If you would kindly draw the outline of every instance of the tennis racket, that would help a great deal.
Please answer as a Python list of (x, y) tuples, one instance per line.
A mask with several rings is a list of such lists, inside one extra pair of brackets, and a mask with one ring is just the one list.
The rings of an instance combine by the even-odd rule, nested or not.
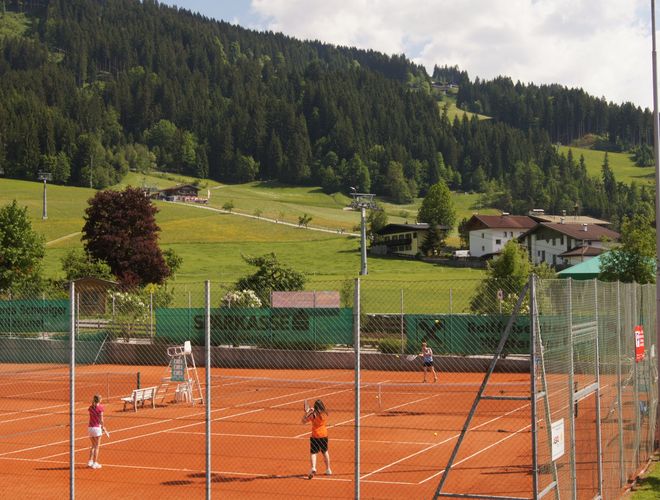
[(413, 361), (419, 356), (415, 354), (413, 354), (406, 356), (406, 358), (409, 361)]

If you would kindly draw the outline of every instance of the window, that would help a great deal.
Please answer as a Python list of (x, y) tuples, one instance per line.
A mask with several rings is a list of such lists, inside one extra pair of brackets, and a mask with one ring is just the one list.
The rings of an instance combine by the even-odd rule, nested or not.
[(560, 245), (563, 245), (564, 243), (564, 238), (562, 234), (560, 237)]
[(496, 239), (495, 243), (497, 244), (495, 245), (501, 245), (501, 239)]
[(484, 239), (485, 237), (484, 233), (481, 233), (481, 238)]
[(554, 237), (552, 240), (552, 246), (555, 246), (556, 244), (556, 240)]
[(485, 251), (485, 247), (483, 246), (481, 247), (482, 251)]
[(415, 231), (413, 234), (413, 239), (416, 239), (417, 238), (417, 234)]
[(505, 232), (504, 230), (504, 238), (506, 238), (507, 234), (506, 230)]

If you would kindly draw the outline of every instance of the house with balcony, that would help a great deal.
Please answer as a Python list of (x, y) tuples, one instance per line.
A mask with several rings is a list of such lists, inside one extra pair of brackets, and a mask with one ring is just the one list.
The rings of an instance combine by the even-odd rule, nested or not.
[(498, 253), (508, 241), (517, 238), (537, 225), (537, 222), (529, 216), (520, 215), (510, 215), (505, 212), (500, 215), (483, 215), (475, 214), (468, 220), (467, 227), (469, 235), (469, 249), (471, 257), (488, 258)]
[[(388, 224), (374, 234), (374, 239), (370, 249), (371, 253), (378, 255), (390, 255), (417, 256), (421, 251), (421, 247), (429, 230), (429, 224), (425, 223), (419, 223), (415, 224)], [(442, 225), (436, 227), (443, 232), (447, 232), (452, 228)]]
[(620, 234), (600, 224), (572, 223), (564, 221), (558, 222), (541, 222), (518, 238), (519, 242), (527, 249), (531, 260), (535, 264), (546, 263), (555, 268), (560, 268), (586, 261), (607, 251), (609, 242), (617, 242), (620, 238)]

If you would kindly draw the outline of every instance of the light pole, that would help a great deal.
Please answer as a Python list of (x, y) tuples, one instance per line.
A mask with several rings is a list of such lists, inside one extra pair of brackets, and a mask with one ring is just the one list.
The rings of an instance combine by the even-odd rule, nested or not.
[(42, 221), (47, 219), (47, 181), (52, 180), (52, 174), (49, 172), (38, 172), (38, 180), (43, 180), (44, 185), (43, 196), (43, 202)]
[(353, 199), (350, 206), (353, 210), (360, 210), (361, 214), (361, 270), (360, 275), (368, 275), (367, 266), (366, 237), (366, 209), (368, 208), (374, 210), (379, 208), (373, 200), (375, 194), (358, 193), (355, 188), (351, 188), (351, 195)]
[[(652, 20), (652, 58), (653, 108), (653, 135), (655, 167), (655, 179), (656, 187), (655, 191), (656, 229), (656, 338), (656, 342), (660, 342), (660, 322), (658, 320), (657, 314), (660, 304), (660, 227), (659, 229), (660, 218), (660, 147), (658, 134), (660, 126), (658, 120), (657, 73), (656, 38), (655, 7), (655, 0), (651, 0)], [(660, 427), (656, 424), (655, 435), (655, 446), (657, 447), (660, 440)], [(656, 367), (660, 370), (660, 355), (656, 355)], [(656, 423), (660, 416), (660, 406), (659, 404), (656, 413)], [(660, 347), (660, 343), (655, 344)]]

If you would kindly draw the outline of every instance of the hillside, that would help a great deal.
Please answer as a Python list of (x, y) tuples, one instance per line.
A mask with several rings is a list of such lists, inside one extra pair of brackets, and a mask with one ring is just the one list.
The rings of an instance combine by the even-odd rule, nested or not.
[[(609, 152), (608, 155), (609, 164), (615, 174), (617, 181), (623, 182), (628, 184), (634, 181), (643, 184), (655, 185), (655, 171), (654, 167), (640, 167), (636, 166), (628, 153), (623, 153)], [(565, 146), (558, 146), (558, 151), (566, 155), (570, 149), (575, 159), (579, 159), (580, 155), (584, 156), (586, 166), (589, 174), (595, 177), (601, 178), (601, 168), (604, 160), (605, 152), (591, 149)]]
[(491, 201), (494, 208), (518, 214), (539, 207), (558, 213), (579, 204), (584, 214), (618, 221), (638, 211), (649, 211), (649, 193), (631, 192), (627, 183), (604, 185), (601, 180), (575, 167), (553, 146), (553, 142), (584, 133), (606, 135), (616, 146), (627, 147), (649, 139), (646, 112), (597, 100), (578, 89), (515, 84), (505, 77), (488, 82), (470, 78), (456, 68), (436, 68), (433, 77), (457, 84), (456, 106), (448, 95), (448, 113), (441, 113), (427, 71), (403, 56), (297, 40), (280, 33), (253, 31), (150, 1), (124, 0), (34, 0), (7, 3), (8, 14), (0, 17), (0, 45), (0, 168), (9, 179), (34, 180), (39, 169), (52, 172), (54, 184), (102, 189), (120, 183), (130, 170), (148, 174), (156, 170), (229, 184), (256, 182), (298, 186), (318, 186), (321, 193), (348, 192), (352, 186), (404, 207), (424, 196), (431, 185), (444, 180), (453, 191), (501, 193)]
[[(359, 224), (359, 213), (343, 210), (350, 200), (342, 195), (328, 196), (313, 188), (288, 187), (262, 183), (228, 186), (209, 181), (202, 181), (211, 190), (210, 209), (158, 201), (157, 221), (162, 230), (160, 241), (163, 248), (174, 248), (185, 260), (174, 282), (179, 285), (198, 283), (207, 279), (217, 282), (233, 281), (251, 271), (240, 255), (259, 255), (274, 251), (283, 262), (309, 275), (314, 282), (343, 280), (357, 275), (360, 268), (359, 238), (350, 234)], [(82, 247), (80, 236), (87, 201), (95, 192), (87, 188), (68, 187), (48, 185), (48, 220), (41, 220), (43, 187), (42, 183), (0, 179), (0, 206), (16, 198), (22, 206), (27, 206), (34, 230), (46, 236), (45, 276), (52, 278), (61, 277), (61, 258), (69, 249)], [(410, 281), (425, 281), (431, 279), (468, 279), (482, 276), (482, 271), (443, 268), (419, 262), (371, 258), (369, 262), (369, 280), (399, 280), (403, 274)], [(164, 187), (192, 179), (169, 175), (148, 176), (130, 174), (118, 188), (126, 185)], [(413, 221), (419, 206), (419, 201), (404, 208), (384, 203), (390, 222)], [(459, 217), (471, 215), (477, 199), (476, 195), (454, 194)], [(304, 213), (313, 215), (310, 227), (331, 227), (331, 232), (312, 231), (296, 227), (297, 218)], [(236, 205), (231, 215), (220, 209), (230, 199)], [(261, 210), (260, 219), (254, 217), (256, 210)], [(344, 234), (338, 234), (335, 229), (345, 229)], [(236, 214), (245, 214), (253, 217), (243, 217)], [(279, 223), (266, 219), (278, 219)]]

